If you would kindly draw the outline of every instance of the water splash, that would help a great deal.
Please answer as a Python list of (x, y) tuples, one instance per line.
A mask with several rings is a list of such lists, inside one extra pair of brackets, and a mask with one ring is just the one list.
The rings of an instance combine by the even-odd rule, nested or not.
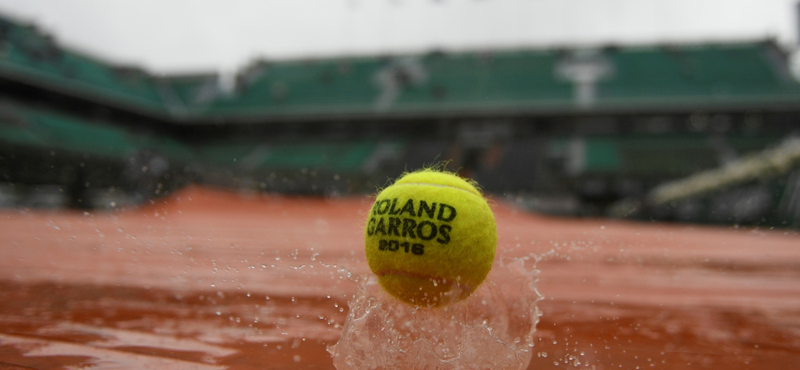
[(526, 369), (532, 357), (533, 337), (540, 314), (536, 304), (541, 298), (535, 284), (537, 270), (527, 270), (523, 259), (515, 259), (508, 262), (498, 262), (483, 284), (467, 299), (443, 308), (414, 307), (401, 302), (384, 293), (374, 276), (362, 279), (357, 293), (350, 302), (350, 310), (339, 342), (328, 348), (337, 369), (383, 369), (404, 368), (427, 369)]

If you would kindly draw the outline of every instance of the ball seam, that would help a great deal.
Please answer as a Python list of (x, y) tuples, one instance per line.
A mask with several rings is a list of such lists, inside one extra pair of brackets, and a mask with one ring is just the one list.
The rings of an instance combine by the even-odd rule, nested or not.
[(456, 189), (467, 193), (473, 195), (480, 197), (481, 197), (481, 195), (466, 189), (461, 188), (448, 185), (439, 184), (423, 183), (402, 183), (398, 184), (394, 184), (393, 186), (414, 185), (419, 185), (432, 186), (446, 188)]

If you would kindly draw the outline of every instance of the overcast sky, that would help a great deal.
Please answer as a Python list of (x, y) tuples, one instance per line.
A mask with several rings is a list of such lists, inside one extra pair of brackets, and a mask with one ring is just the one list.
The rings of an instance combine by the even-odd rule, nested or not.
[(271, 59), (412, 52), (436, 49), (451, 50), (618, 44), (643, 44), (663, 42), (693, 42), (774, 38), (787, 48), (796, 44), (795, 0), (282, 0), (0, 0), (0, 11), (21, 20), (34, 22), (64, 45), (81, 50), (115, 63), (139, 65), (154, 72), (234, 71), (257, 57)]

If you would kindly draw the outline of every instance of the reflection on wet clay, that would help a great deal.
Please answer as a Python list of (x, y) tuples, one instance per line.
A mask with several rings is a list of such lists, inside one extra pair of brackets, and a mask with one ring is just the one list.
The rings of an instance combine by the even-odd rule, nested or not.
[(252, 296), (232, 292), (221, 297), (214, 292), (183, 294), (160, 290), (91, 285), (66, 285), (47, 283), (25, 285), (3, 280), (0, 284), (0, 365), (11, 364), (41, 369), (57, 369), (67, 365), (89, 369), (147, 368), (172, 369), (281, 368), (332, 368), (331, 361), (324, 348), (339, 338), (344, 315), (337, 307), (345, 303), (324, 297), (301, 298)]
[[(326, 349), (338, 340), (359, 280), (370, 275), (363, 256), (363, 231), (372, 198), (323, 199), (244, 195), (191, 187), (149, 207), (107, 213), (4, 211), (0, 214), (0, 361), (0, 369), (222, 368), (229, 369), (333, 369), (333, 361)], [(528, 268), (538, 270), (536, 288), (544, 299), (537, 304), (543, 314), (537, 326), (529, 369), (694, 369), (794, 369), (800, 358), (800, 242), (796, 231), (740, 229), (600, 220), (573, 220), (544, 217), (521, 212), (498, 200), (493, 207), (498, 223), (498, 260), (525, 260)]]

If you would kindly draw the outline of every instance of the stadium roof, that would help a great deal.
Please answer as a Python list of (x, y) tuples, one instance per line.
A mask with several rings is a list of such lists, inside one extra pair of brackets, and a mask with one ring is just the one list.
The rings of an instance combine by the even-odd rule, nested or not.
[(464, 116), (495, 114), (552, 114), (557, 113), (686, 110), (722, 108), (754, 109), (790, 106), (800, 102), (800, 84), (788, 73), (786, 57), (773, 41), (756, 42), (587, 49), (510, 50), (463, 53), (434, 52), (422, 55), (366, 57), (255, 63), (238, 74), (234, 91), (223, 91), (216, 75), (154, 76), (142, 70), (111, 65), (77, 52), (62, 48), (35, 27), (0, 17), (0, 78), (112, 107), (181, 122), (233, 122), (323, 118)]

